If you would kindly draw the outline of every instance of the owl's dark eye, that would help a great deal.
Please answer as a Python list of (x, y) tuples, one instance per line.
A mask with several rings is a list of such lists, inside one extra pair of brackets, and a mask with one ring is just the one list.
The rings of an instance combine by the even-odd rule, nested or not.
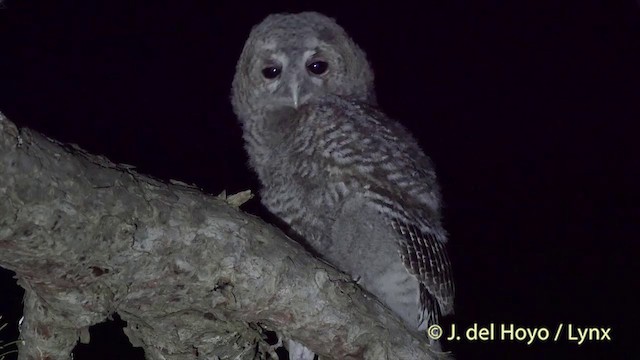
[(273, 66), (269, 67), (267, 67), (263, 69), (262, 68), (262, 73), (265, 78), (268, 79), (273, 79), (280, 75), (281, 71), (281, 68)]
[(307, 65), (307, 69), (312, 73), (316, 75), (321, 75), (325, 73), (328, 69), (328, 63), (324, 61), (316, 61)]

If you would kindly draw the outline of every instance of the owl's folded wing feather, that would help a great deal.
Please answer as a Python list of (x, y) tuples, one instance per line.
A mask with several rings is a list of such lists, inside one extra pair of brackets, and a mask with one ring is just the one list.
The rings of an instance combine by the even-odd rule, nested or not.
[(438, 234), (422, 231), (416, 226), (394, 218), (390, 224), (396, 232), (401, 235), (398, 242), (400, 256), (407, 270), (421, 281), (420, 294), (421, 305), (429, 318), (421, 319), (422, 329), (430, 325), (439, 323), (439, 315), (447, 315), (453, 313), (454, 285), (450, 261), (442, 241), (437, 239)]

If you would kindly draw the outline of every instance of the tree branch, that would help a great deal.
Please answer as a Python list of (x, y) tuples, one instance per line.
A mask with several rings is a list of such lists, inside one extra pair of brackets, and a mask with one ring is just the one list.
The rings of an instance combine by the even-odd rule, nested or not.
[(68, 359), (78, 339), (88, 342), (88, 327), (103, 321), (116, 311), (128, 324), (125, 331), (133, 344), (144, 348), (147, 359), (258, 359), (268, 346), (261, 340), (261, 326), (304, 344), (318, 354), (335, 359), (422, 359), (446, 358), (445, 354), (432, 353), (425, 339), (407, 330), (400, 321), (343, 274), (312, 256), (277, 229), (237, 209), (238, 199), (208, 196), (196, 188), (176, 182), (168, 184), (136, 173), (128, 166), (115, 164), (103, 157), (91, 155), (75, 146), (64, 145), (27, 129), (18, 129), (0, 113), (0, 265), (17, 273), (18, 282), (26, 291), (21, 335), (25, 343), (20, 348), (19, 359)]

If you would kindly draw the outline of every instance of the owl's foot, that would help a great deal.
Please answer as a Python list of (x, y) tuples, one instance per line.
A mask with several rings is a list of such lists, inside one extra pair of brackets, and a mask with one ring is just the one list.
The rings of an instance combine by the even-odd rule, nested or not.
[(303, 345), (293, 340), (287, 340), (287, 349), (289, 353), (289, 360), (314, 360), (316, 357), (314, 353)]

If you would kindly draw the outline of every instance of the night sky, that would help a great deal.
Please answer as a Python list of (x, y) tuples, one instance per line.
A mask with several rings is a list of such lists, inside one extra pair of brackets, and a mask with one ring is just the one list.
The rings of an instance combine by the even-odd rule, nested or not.
[[(640, 95), (640, 7), (635, 1), (427, 1), (419, 8), (411, 2), (248, 1), (13, 1), (5, 1), (0, 10), (0, 110), (12, 121), (118, 162), (134, 165), (143, 174), (195, 184), (211, 194), (259, 189), (256, 176), (247, 168), (240, 128), (228, 102), (236, 61), (251, 27), (270, 13), (315, 10), (335, 18), (367, 53), (375, 72), (378, 99), (383, 111), (407, 126), (436, 164), (445, 202), (444, 214), (456, 282), (456, 313), (452, 320), (459, 328), (492, 323), (553, 330), (561, 323), (584, 327), (611, 328), (612, 342), (589, 341), (580, 346), (567, 340), (526, 343), (514, 341), (459, 341), (447, 345), (459, 359), (624, 358), (623, 343), (637, 333), (638, 297), (630, 292), (638, 287), (638, 243), (640, 162), (637, 148)], [(143, 359), (140, 351), (129, 347), (118, 321), (92, 328), (92, 344), (76, 347), (75, 359)], [(15, 323), (21, 315), (21, 291), (8, 270), (0, 270), (0, 314), (9, 325), (0, 335), (5, 342), (15, 338)], [(257, 198), (242, 209), (267, 218)]]

